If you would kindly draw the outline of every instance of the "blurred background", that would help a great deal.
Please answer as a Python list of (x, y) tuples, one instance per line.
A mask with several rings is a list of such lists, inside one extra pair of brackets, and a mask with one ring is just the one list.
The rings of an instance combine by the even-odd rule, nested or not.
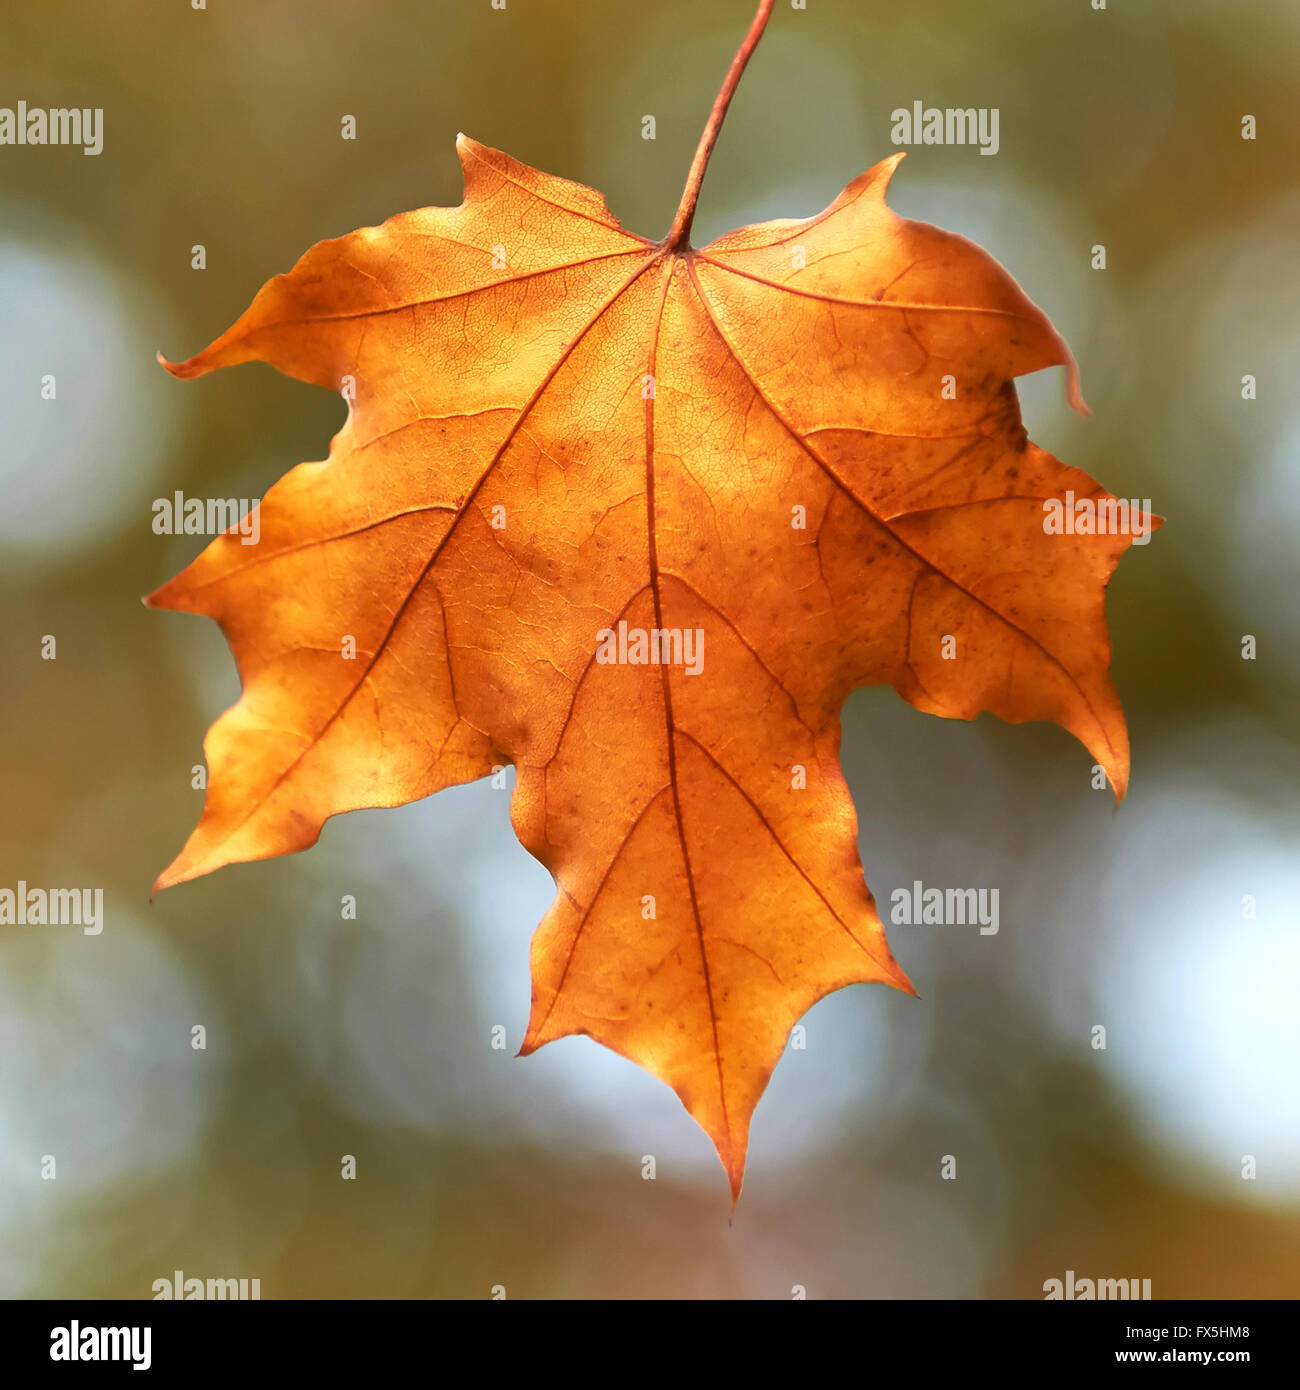
[(182, 386), (153, 362), (197, 352), (309, 245), (413, 207), (460, 202), (457, 131), (600, 190), (629, 229), (657, 239), (667, 230), (704, 119), (753, 1), (449, 0), (68, 3), (6, 7), (0, 30), (0, 105), (103, 107), (104, 151), (0, 146), (0, 884), (102, 885), (104, 931), (0, 926), (0, 1294), (147, 1297), (160, 1276), (258, 1277), (265, 1297), (649, 1297), (992, 1297), (1039, 1298), (1049, 1277), (1150, 1278), (1155, 1298), (1300, 1296), (1300, 721), (1300, 344), (1300, 125), (1295, 118), (1300, 10), (1289, 0), (1088, 3), (818, 0), (778, 9), (733, 106), (699, 205), (696, 245), (744, 222), (816, 213), (856, 174), (892, 152), (890, 110), (911, 104), (999, 107), (1001, 151), (921, 146), (894, 177), (891, 206), (975, 239), (1005, 264), (1073, 345), (1094, 419), (1070, 415), (1059, 371), (1021, 381), (1030, 437), (1122, 496), (1148, 499), (1167, 525), (1122, 562), (1107, 602), (1135, 760), (1126, 804), (1091, 786), (1091, 757), (1058, 728), (940, 721), (875, 688), (847, 702), (844, 747), (869, 883), (881, 904), (910, 883), (999, 887), (1002, 929), (891, 926), (889, 939), (922, 998), (857, 986), (818, 1004), (756, 1113), (745, 1192), (730, 1225), (725, 1180), (709, 1143), (665, 1086), (582, 1038), (515, 1060), (529, 1008), (528, 939), (552, 896), (549, 876), (513, 840), (506, 793), (478, 783), (403, 809), (338, 817), (309, 854), (234, 868), (148, 900), (149, 885), (197, 821), (203, 732), (239, 689), (216, 625), (139, 604), (207, 542), (151, 531), (155, 497), (257, 497), (296, 462), (324, 458), (344, 403), (257, 365)]

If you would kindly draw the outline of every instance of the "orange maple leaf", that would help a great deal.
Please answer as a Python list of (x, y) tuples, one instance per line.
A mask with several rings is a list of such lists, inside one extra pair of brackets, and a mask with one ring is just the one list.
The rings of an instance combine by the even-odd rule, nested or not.
[(1110, 679), (1103, 589), (1131, 534), (1048, 534), (1044, 501), (1110, 495), (1026, 440), (1012, 378), (1056, 364), (1067, 367), (1071, 400), (1082, 410), (1072, 356), (1043, 314), (991, 258), (966, 240), (892, 214), (884, 197), (898, 154), (853, 181), (821, 215), (742, 228), (697, 251), (687, 240), (701, 181), (726, 108), (772, 8), (764, 0), (714, 105), (671, 232), (657, 244), (625, 232), (598, 194), (459, 137), (466, 195), (457, 209), (421, 209), (314, 247), (203, 353), (169, 371), (184, 379), (253, 359), (348, 396), (352, 408), (325, 462), (299, 465), (265, 495), (255, 550), (229, 532), (146, 602), (214, 617), (238, 661), (243, 695), (207, 734), (210, 785), (200, 824), (155, 887), (314, 844), (327, 817), (355, 808), (399, 805), (514, 763), (513, 821), (520, 840), (553, 874), (559, 893), (532, 942), (533, 1004), (523, 1053), (565, 1034), (587, 1034), (665, 1080), (712, 1139), (738, 1195), (751, 1116), (797, 1018), (826, 993), (858, 981), (912, 988), (890, 951), (858, 858), (856, 815), (838, 763), (841, 703), (854, 687), (887, 682), (917, 708), (950, 717), (1057, 721), (1087, 745), (1122, 797), (1130, 764), (1123, 715)]

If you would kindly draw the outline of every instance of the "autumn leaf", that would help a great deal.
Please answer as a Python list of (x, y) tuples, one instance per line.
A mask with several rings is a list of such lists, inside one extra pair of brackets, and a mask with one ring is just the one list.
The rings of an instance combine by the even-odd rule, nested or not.
[(200, 824), (155, 887), (314, 845), (327, 818), (355, 808), (399, 805), (514, 763), (513, 822), (521, 843), (552, 872), (558, 892), (532, 943), (533, 1002), (523, 1053), (561, 1036), (585, 1033), (665, 1080), (712, 1139), (738, 1194), (751, 1116), (795, 1022), (821, 996), (858, 981), (912, 988), (890, 951), (858, 858), (856, 814), (838, 762), (841, 704), (853, 688), (886, 682), (918, 709), (950, 717), (1056, 721), (1081, 739), (1122, 797), (1130, 767), (1125, 723), (1110, 677), (1103, 590), (1131, 534), (1053, 534), (1044, 525), (1045, 501), (1110, 499), (1096, 483), (1027, 442), (1012, 378), (1059, 364), (1080, 409), (1073, 358), (1046, 318), (988, 255), (960, 237), (895, 216), (884, 200), (899, 154), (861, 175), (819, 216), (742, 228), (697, 251), (688, 241), (697, 195), (726, 107), (772, 8), (764, 1), (714, 106), (671, 231), (658, 243), (627, 233), (593, 190), (537, 171), (462, 136), (463, 204), (415, 211), (312, 248), (203, 353), (168, 370), (182, 379), (254, 359), (349, 397), (350, 413), (325, 462), (297, 466), (262, 499), (257, 546), (231, 531), (146, 602), (215, 618), (234, 650), (243, 694), (206, 737), (210, 784)]

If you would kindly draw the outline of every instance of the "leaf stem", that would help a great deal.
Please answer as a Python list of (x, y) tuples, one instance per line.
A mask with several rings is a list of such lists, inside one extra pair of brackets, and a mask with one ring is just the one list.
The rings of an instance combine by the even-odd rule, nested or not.
[(719, 91), (696, 151), (687, 179), (684, 191), (671, 229), (663, 244), (667, 250), (674, 251), (686, 244), (694, 217), (701, 185), (716, 141), (738, 83), (766, 27), (774, 6), (774, 0), (760, 0), (755, 17), (735, 56)]

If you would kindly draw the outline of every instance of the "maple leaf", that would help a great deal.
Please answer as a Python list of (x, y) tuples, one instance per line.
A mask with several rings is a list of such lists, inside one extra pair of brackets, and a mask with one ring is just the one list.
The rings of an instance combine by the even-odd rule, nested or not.
[(765, 0), (717, 98), (670, 234), (657, 244), (624, 231), (597, 193), (459, 137), (466, 192), (459, 208), (418, 210), (312, 248), (203, 353), (168, 370), (184, 379), (253, 359), (348, 396), (351, 409), (324, 462), (299, 465), (264, 496), (256, 548), (231, 531), (145, 602), (214, 617), (237, 658), (243, 695), (208, 731), (210, 783), (200, 824), (155, 887), (315, 844), (326, 818), (351, 809), (402, 804), (514, 763), (513, 823), (521, 842), (552, 872), (559, 892), (532, 942), (533, 1001), (523, 1054), (563, 1035), (587, 1034), (668, 1082), (714, 1142), (737, 1196), (751, 1116), (795, 1021), (824, 994), (858, 981), (912, 988), (890, 951), (858, 858), (856, 815), (838, 763), (841, 703), (856, 686), (887, 683), (917, 708), (949, 717), (1057, 721), (1084, 742), (1122, 797), (1130, 764), (1123, 716), (1110, 679), (1103, 590), (1130, 534), (1048, 534), (1043, 518), (1048, 499), (1108, 500), (1105, 490), (1026, 441), (1012, 378), (1061, 364), (1080, 409), (1073, 358), (1048, 321), (990, 257), (964, 239), (894, 215), (884, 197), (898, 154), (853, 181), (820, 216), (742, 228), (697, 251), (687, 240), (700, 185), (729, 100), (772, 8)]

